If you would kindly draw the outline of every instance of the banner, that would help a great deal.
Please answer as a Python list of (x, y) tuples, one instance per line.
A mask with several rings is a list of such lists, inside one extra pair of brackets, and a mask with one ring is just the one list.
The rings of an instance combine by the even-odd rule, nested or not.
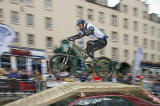
[(16, 36), (16, 35), (13, 29), (6, 25), (2, 24), (0, 24), (0, 55), (2, 55), (2, 53), (8, 50), (8, 46), (11, 42)]
[(14, 80), (0, 79), (0, 92), (10, 92), (14, 91), (15, 92), (36, 92), (36, 82), (31, 80), (30, 81), (26, 81)]
[(133, 66), (132, 77), (132, 83), (135, 84), (135, 80), (138, 70), (139, 66), (140, 66), (143, 54), (142, 49), (143, 48), (138, 48), (136, 53), (134, 62)]

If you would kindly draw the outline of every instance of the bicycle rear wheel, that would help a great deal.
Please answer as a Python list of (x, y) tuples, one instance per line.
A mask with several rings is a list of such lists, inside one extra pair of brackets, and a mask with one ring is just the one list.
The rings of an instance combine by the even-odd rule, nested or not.
[(99, 57), (97, 60), (97, 61), (94, 66), (94, 68), (93, 68), (97, 75), (102, 78), (108, 78), (112, 75), (113, 71), (113, 68), (112, 63), (110, 59), (106, 57)]
[(63, 54), (58, 54), (56, 55), (55, 55), (50, 59), (48, 64), (49, 68), (49, 71), (53, 73), (57, 78), (65, 78), (70, 76), (73, 72), (74, 67), (72, 61), (67, 55)]

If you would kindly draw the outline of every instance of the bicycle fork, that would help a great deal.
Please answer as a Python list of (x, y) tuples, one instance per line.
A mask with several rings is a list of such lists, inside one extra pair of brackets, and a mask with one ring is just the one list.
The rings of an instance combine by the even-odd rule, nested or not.
[(66, 58), (63, 59), (62, 64), (65, 65), (66, 65), (69, 59), (72, 48), (68, 48), (70, 49), (67, 51), (67, 55), (68, 54)]

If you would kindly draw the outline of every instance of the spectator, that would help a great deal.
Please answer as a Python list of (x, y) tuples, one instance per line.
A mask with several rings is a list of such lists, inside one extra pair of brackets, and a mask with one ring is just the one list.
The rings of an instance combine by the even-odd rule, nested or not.
[(80, 74), (80, 78), (79, 78), (81, 82), (85, 82), (87, 79), (87, 78), (86, 74), (82, 73)]
[(5, 77), (6, 73), (6, 72), (4, 68), (0, 68), (0, 79), (7, 79), (6, 75)]
[(23, 80), (27, 80), (28, 78), (27, 72), (24, 71), (26, 70), (21, 70), (20, 72), (19, 70), (18, 77), (18, 78)]
[(99, 76), (95, 75), (97, 74), (93, 72), (92, 74), (91, 72), (92, 77), (92, 81), (95, 82), (101, 82), (102, 80)]
[(12, 68), (9, 70), (9, 75), (7, 76), (11, 79), (16, 79), (18, 76), (17, 72), (15, 72)]
[(47, 81), (51, 81), (56, 80), (56, 78), (50, 71), (48, 74)]
[(156, 80), (153, 84), (152, 89), (153, 94), (158, 95), (156, 96), (160, 96), (160, 80)]
[(117, 82), (117, 76), (118, 75), (114, 74), (112, 76), (112, 82)]
[(28, 73), (27, 71), (27, 75), (30, 80), (33, 78), (33, 71), (31, 69)]
[(143, 88), (151, 93), (152, 91), (152, 83), (149, 77), (144, 77), (143, 81), (142, 79), (143, 85), (142, 86)]
[(123, 76), (122, 83), (129, 84), (131, 84), (132, 79), (132, 75), (133, 74), (129, 73), (128, 74)]
[(35, 70), (34, 73), (34, 78), (38, 80), (42, 80), (42, 76), (41, 76), (39, 71), (37, 70)]

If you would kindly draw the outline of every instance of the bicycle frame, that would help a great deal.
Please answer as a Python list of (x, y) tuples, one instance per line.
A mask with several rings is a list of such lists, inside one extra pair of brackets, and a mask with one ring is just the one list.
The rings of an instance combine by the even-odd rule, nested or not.
[(75, 44), (75, 43), (74, 41), (71, 46), (71, 43), (72, 42), (69, 42), (70, 46), (69, 44), (69, 48), (67, 52), (68, 55), (71, 56), (70, 54), (72, 50), (73, 49), (74, 49), (76, 53), (79, 57), (80, 59), (84, 60), (87, 55), (86, 51), (81, 48)]
[(80, 47), (75, 44), (75, 41), (73, 41), (71, 42), (73, 43), (69, 42), (69, 48), (67, 52), (69, 58), (71, 55), (70, 54), (72, 50), (73, 49), (74, 49), (80, 59), (86, 64), (86, 63), (89, 64), (96, 63), (97, 62), (95, 58), (90, 58), (93, 60), (91, 61), (85, 61), (86, 56), (87, 58), (87, 53), (85, 49), (84, 51), (84, 49)]

